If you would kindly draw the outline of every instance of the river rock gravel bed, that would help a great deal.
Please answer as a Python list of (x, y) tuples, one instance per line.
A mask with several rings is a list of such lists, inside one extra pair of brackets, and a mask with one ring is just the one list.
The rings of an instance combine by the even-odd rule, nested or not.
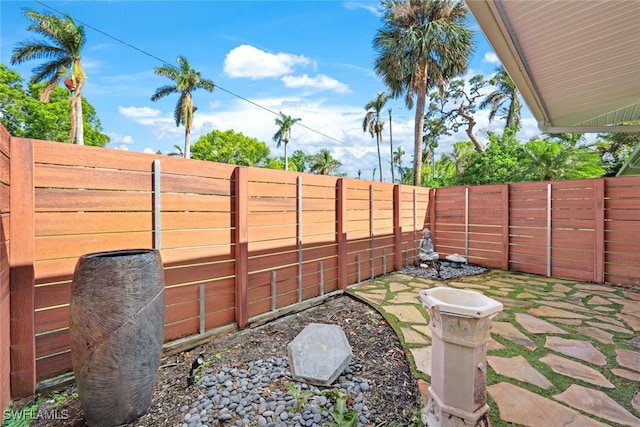
[(439, 269), (426, 263), (427, 267), (416, 265), (408, 266), (401, 271), (406, 274), (421, 277), (439, 280), (448, 280), (464, 276), (480, 274), (487, 271), (486, 267), (477, 266), (472, 264), (441, 261), (440, 264)]
[[(324, 303), (295, 314), (291, 314), (265, 324), (216, 338), (208, 343), (180, 353), (162, 358), (151, 404), (146, 414), (126, 426), (136, 427), (217, 425), (222, 426), (302, 426), (301, 418), (308, 422), (310, 409), (313, 414), (312, 424), (322, 425), (330, 420), (322, 411), (330, 408), (336, 399), (321, 395), (322, 388), (307, 385), (312, 394), (301, 411), (291, 409), (296, 405), (287, 384), (292, 383), (305, 390), (305, 384), (294, 381), (288, 373), (287, 346), (309, 323), (327, 323), (341, 326), (352, 348), (354, 358), (343, 374), (330, 388), (337, 391), (343, 388), (348, 395), (347, 411), (358, 411), (360, 423), (369, 426), (398, 426), (419, 425), (421, 402), (417, 381), (412, 375), (407, 356), (394, 330), (378, 312), (370, 306), (348, 295), (330, 297)], [(69, 397), (56, 406), (58, 411), (64, 411), (65, 417), (54, 421), (43, 419), (34, 420), (31, 426), (82, 427), (86, 425), (78, 397)], [(199, 354), (203, 354), (206, 362), (196, 373), (199, 377), (196, 385), (186, 386), (192, 364)], [(252, 380), (259, 377), (259, 384), (243, 385), (252, 392), (243, 396), (241, 375), (244, 371)], [(227, 412), (218, 407), (224, 397), (230, 398)], [(71, 395), (76, 391), (74, 385), (62, 390), (64, 394)], [(237, 411), (240, 404), (247, 409), (242, 417)], [(274, 418), (276, 410), (283, 404), (286, 408)], [(266, 371), (270, 373), (266, 388), (263, 382)], [(316, 424), (318, 408), (321, 416), (320, 422)], [(229, 419), (220, 419), (223, 412), (228, 414)], [(254, 420), (247, 423), (249, 415), (254, 415)], [(251, 369), (256, 369), (258, 373), (251, 374)], [(268, 411), (273, 411), (270, 422)], [(231, 397), (240, 401), (231, 403)], [(249, 394), (252, 402), (246, 401)], [(276, 409), (271, 409), (275, 400)], [(264, 366), (257, 365), (261, 360)]]
[[(201, 392), (190, 404), (186, 403), (179, 409), (183, 415), (183, 422), (179, 427), (191, 427), (227, 425), (269, 427), (283, 426), (308, 427), (320, 427), (333, 421), (331, 414), (335, 409), (335, 402), (333, 398), (324, 394), (322, 390), (332, 390), (344, 394), (352, 404), (346, 410), (357, 413), (359, 426), (368, 425), (370, 416), (368, 396), (371, 387), (368, 381), (356, 375), (362, 370), (362, 365), (352, 361), (331, 387), (319, 387), (291, 380), (291, 373), (288, 368), (288, 359), (283, 357), (249, 362), (246, 368), (232, 368), (225, 366), (216, 372), (212, 368), (207, 368), (197, 384)], [(288, 387), (295, 387), (295, 392)]]

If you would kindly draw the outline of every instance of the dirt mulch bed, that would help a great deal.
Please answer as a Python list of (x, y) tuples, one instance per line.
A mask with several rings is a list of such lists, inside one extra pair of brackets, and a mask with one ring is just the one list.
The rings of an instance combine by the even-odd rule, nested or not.
[[(192, 403), (200, 393), (196, 386), (187, 387), (187, 378), (192, 361), (202, 352), (211, 363), (210, 367), (217, 371), (217, 367), (246, 367), (247, 362), (274, 357), (286, 356), (286, 347), (308, 323), (325, 323), (341, 325), (352, 347), (355, 361), (363, 366), (358, 376), (368, 380), (371, 385), (368, 399), (371, 403), (372, 425), (381, 426), (389, 425), (406, 426), (419, 419), (420, 397), (416, 381), (412, 376), (408, 362), (399, 339), (391, 327), (378, 312), (366, 304), (347, 295), (329, 298), (322, 304), (296, 314), (292, 314), (260, 326), (217, 338), (210, 343), (179, 354), (162, 359), (152, 403), (147, 413), (129, 426), (173, 426), (181, 424), (184, 414), (179, 410), (183, 405)], [(58, 412), (67, 414), (69, 419), (52, 421), (38, 420), (32, 426), (85, 426), (82, 410), (78, 398), (68, 398), (57, 408)], [(75, 390), (72, 386), (63, 391), (70, 393)]]

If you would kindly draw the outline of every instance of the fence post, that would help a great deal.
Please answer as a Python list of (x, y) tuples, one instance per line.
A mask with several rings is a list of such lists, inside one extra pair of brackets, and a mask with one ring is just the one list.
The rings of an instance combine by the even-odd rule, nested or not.
[(302, 295), (303, 279), (302, 275), (303, 259), (302, 232), (302, 176), (298, 176), (296, 182), (296, 215), (297, 225), (296, 229), (297, 239), (298, 262), (297, 285), (297, 299), (298, 303), (302, 302)]
[(32, 140), (11, 138), (10, 145), (10, 234), (9, 248), (10, 282), (10, 362), (11, 368), (10, 381), (11, 397), (17, 399), (33, 397), (35, 393), (36, 379), (35, 322), (34, 316), (35, 274), (34, 269), (35, 247), (35, 224), (34, 217), (35, 205), (34, 174), (34, 149)]
[(153, 163), (152, 176), (153, 174), (153, 227), (154, 249), (161, 250), (161, 163), (159, 159), (155, 159)]
[(235, 309), (236, 321), (240, 329), (246, 327), (248, 320), (248, 298), (247, 294), (248, 282), (248, 226), (247, 222), (248, 212), (248, 169), (245, 167), (236, 167), (234, 173), (234, 217), (232, 223), (235, 225), (234, 232), (235, 280)]
[(595, 215), (594, 238), (594, 282), (599, 283), (603, 283), (605, 279), (605, 273), (604, 269), (605, 263), (605, 249), (604, 245), (605, 235), (605, 208), (604, 204), (605, 196), (605, 179), (601, 178), (599, 179), (594, 179), (594, 207)]
[(469, 204), (470, 200), (469, 191), (469, 187), (465, 187), (465, 232), (464, 230), (465, 238), (464, 236), (465, 242), (465, 257), (468, 262), (469, 260)]
[(346, 181), (343, 177), (337, 180), (336, 197), (336, 235), (337, 247), (338, 269), (338, 289), (345, 291), (347, 290), (347, 263), (346, 259), (347, 249), (346, 222), (346, 214), (347, 196)]
[(552, 185), (550, 182), (547, 186), (547, 226), (546, 224), (547, 232), (547, 238), (546, 242), (547, 248), (547, 276), (551, 278), (552, 272), (552, 209)]
[(393, 219), (394, 241), (394, 270), (399, 271), (403, 269), (402, 260), (402, 244), (401, 201), (401, 186), (395, 183), (393, 191)]
[(370, 184), (369, 189), (369, 220), (370, 242), (370, 279), (372, 279), (375, 277), (375, 246), (374, 223), (374, 193), (373, 186), (374, 185)]
[(501, 197), (502, 207), (502, 252), (501, 269), (505, 271), (509, 270), (510, 247), (509, 242), (510, 228), (509, 205), (509, 200), (510, 188), (509, 184), (504, 184), (502, 187), (502, 193)]

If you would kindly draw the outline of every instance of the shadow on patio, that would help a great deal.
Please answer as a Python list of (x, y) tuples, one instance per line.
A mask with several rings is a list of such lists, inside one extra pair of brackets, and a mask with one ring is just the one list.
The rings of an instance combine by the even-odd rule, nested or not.
[[(487, 346), (487, 400), (490, 407), (490, 421), (493, 426), (508, 425), (550, 426), (567, 425), (583, 426), (640, 425), (640, 292), (626, 288), (598, 285), (582, 282), (494, 270), (481, 275), (463, 277), (445, 282), (448, 286), (479, 291), (504, 304), (504, 310), (492, 320), (491, 340)], [(350, 288), (349, 293), (369, 303), (384, 315), (401, 339), (425, 401), (431, 373), (431, 332), (428, 325), (428, 311), (420, 305), (419, 290), (444, 285), (443, 282), (394, 273)]]

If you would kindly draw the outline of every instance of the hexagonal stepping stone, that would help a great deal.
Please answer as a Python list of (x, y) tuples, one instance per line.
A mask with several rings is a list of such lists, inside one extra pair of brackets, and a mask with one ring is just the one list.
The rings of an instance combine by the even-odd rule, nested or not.
[(514, 326), (507, 322), (492, 322), (491, 327), (491, 333), (494, 333), (508, 339), (513, 342), (523, 346), (529, 350), (534, 351), (537, 349), (537, 345), (529, 338), (523, 333)]
[(638, 411), (640, 411), (640, 392), (638, 392), (634, 397), (631, 402), (633, 407)]
[(585, 335), (585, 336), (593, 338), (604, 344), (613, 344), (613, 334), (607, 332), (595, 327), (579, 327), (575, 329), (577, 331)]
[(543, 334), (547, 333), (556, 334), (566, 334), (569, 333), (560, 328), (546, 321), (530, 315), (522, 313), (516, 313), (515, 316), (516, 321), (525, 329), (530, 333), (535, 334)]
[(607, 388), (615, 388), (615, 386), (602, 375), (599, 371), (569, 359), (564, 358), (560, 356), (552, 354), (549, 354), (540, 359), (540, 361), (550, 366), (554, 372), (590, 383), (599, 386)]
[(566, 339), (552, 336), (546, 338), (545, 347), (563, 354), (569, 356), (600, 366), (606, 365), (606, 357), (599, 350), (595, 348), (591, 342), (571, 339)]
[(554, 396), (554, 398), (570, 405), (575, 408), (594, 415), (623, 425), (636, 426), (640, 425), (640, 419), (636, 417), (602, 391), (592, 389), (574, 384), (562, 393)]
[(640, 353), (624, 349), (616, 349), (616, 359), (619, 365), (623, 367), (631, 369), (635, 371), (640, 371)]
[(544, 389), (548, 389), (554, 385), (543, 375), (530, 365), (528, 361), (522, 356), (518, 356), (510, 358), (506, 358), (493, 356), (488, 356), (487, 360), (489, 364), (497, 374), (532, 384)]
[(529, 426), (553, 426), (576, 427), (607, 427), (607, 424), (599, 422), (561, 404), (519, 387), (504, 382), (487, 387), (487, 391), (496, 403), (502, 421)]
[(293, 379), (300, 381), (305, 381), (312, 384), (327, 386), (334, 382), (347, 366), (353, 357), (351, 347), (341, 327), (337, 325), (310, 323), (305, 327), (287, 347), (289, 364)]

